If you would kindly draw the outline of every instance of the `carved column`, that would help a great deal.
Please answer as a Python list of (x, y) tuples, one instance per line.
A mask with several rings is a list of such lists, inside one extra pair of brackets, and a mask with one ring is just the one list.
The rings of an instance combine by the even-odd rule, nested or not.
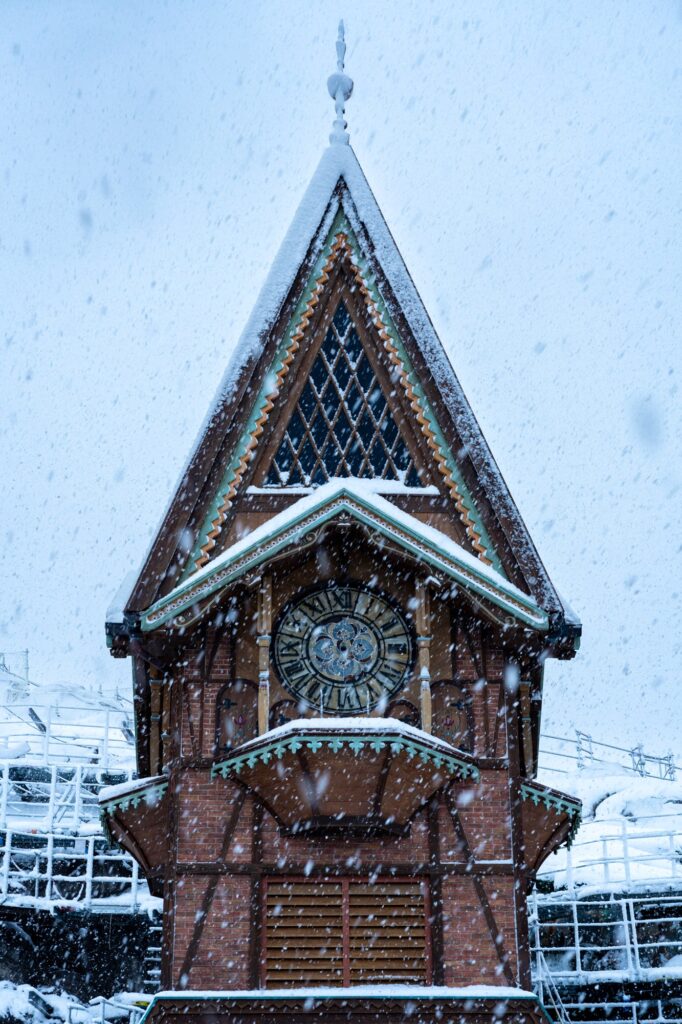
[(267, 731), (268, 726), (270, 703), (270, 652), (272, 613), (272, 586), (270, 576), (264, 576), (261, 581), (258, 592), (257, 640), (259, 665), (258, 688), (258, 727), (259, 735)]
[(416, 597), (417, 601), (416, 618), (420, 690), (421, 727), (426, 732), (431, 734), (432, 724), (430, 660), (431, 628), (430, 596), (427, 584), (420, 581), (417, 585)]
[(521, 749), (523, 756), (523, 766), (527, 775), (532, 774), (533, 760), (532, 727), (531, 708), (531, 688), (530, 683), (526, 681), (521, 681), (519, 688), (520, 719), (521, 731)]
[(149, 745), (150, 775), (156, 775), (161, 771), (162, 763), (162, 745), (161, 734), (162, 730), (163, 682), (160, 671), (153, 667), (149, 668), (150, 704), (150, 736)]

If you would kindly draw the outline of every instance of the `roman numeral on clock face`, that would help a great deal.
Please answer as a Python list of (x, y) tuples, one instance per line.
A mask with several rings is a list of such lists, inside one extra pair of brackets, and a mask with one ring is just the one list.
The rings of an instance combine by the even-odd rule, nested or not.
[(336, 715), (366, 713), (381, 701), (394, 695), (408, 682), (414, 659), (414, 644), (411, 630), (399, 608), (388, 597), (357, 584), (322, 586), (303, 593), (283, 610), (276, 625), (272, 651), (275, 667), (281, 682), (295, 697), (324, 714)]

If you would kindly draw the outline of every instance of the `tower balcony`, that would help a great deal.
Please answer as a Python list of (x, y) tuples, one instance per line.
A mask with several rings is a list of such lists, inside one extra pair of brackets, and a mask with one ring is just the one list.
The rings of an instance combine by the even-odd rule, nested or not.
[(239, 746), (213, 765), (212, 774), (232, 779), (254, 794), (276, 819), (283, 834), (320, 833), (405, 834), (413, 817), (439, 789), (454, 779), (478, 779), (479, 774), (472, 758), (440, 739), (396, 719), (354, 718), (302, 719), (289, 722)]

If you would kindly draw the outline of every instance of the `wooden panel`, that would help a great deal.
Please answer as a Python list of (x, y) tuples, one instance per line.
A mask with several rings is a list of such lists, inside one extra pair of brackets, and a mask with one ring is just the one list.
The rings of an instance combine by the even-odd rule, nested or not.
[(343, 954), (342, 883), (269, 881), (266, 888), (265, 911), (265, 936), (264, 979), (266, 987), (287, 987), (305, 985), (343, 985)]
[(349, 955), (351, 984), (367, 984), (378, 982), (424, 983), (427, 977), (426, 920), (423, 892), (420, 882), (399, 882), (381, 883), (351, 882), (349, 886)]
[(427, 983), (429, 971), (427, 917), (422, 883), (413, 881), (403, 882), (342, 879), (338, 881), (268, 880), (266, 888), (264, 933), (263, 982), (266, 987), (287, 987), (311, 985), (348, 985), (378, 982)]

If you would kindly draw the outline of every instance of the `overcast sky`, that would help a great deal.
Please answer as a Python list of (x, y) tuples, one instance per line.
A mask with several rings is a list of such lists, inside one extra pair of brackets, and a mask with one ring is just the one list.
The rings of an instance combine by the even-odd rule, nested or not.
[(681, 409), (682, 7), (679, 2), (386, 2), (344, 0), (341, 6), (309, 2), (4, 2), (0, 5), (1, 127), (0, 269), (2, 424), (0, 651), (29, 647), (33, 679), (130, 688), (130, 665), (110, 659), (103, 644), (105, 611), (121, 580), (143, 555), (262, 281), (327, 139), (333, 114), (325, 83), (333, 68), (337, 16), (347, 21), (347, 69), (356, 81), (348, 112), (353, 146), (554, 582), (583, 618), (585, 639), (576, 661), (549, 665), (544, 728), (564, 734), (576, 725), (604, 740), (680, 752)]

